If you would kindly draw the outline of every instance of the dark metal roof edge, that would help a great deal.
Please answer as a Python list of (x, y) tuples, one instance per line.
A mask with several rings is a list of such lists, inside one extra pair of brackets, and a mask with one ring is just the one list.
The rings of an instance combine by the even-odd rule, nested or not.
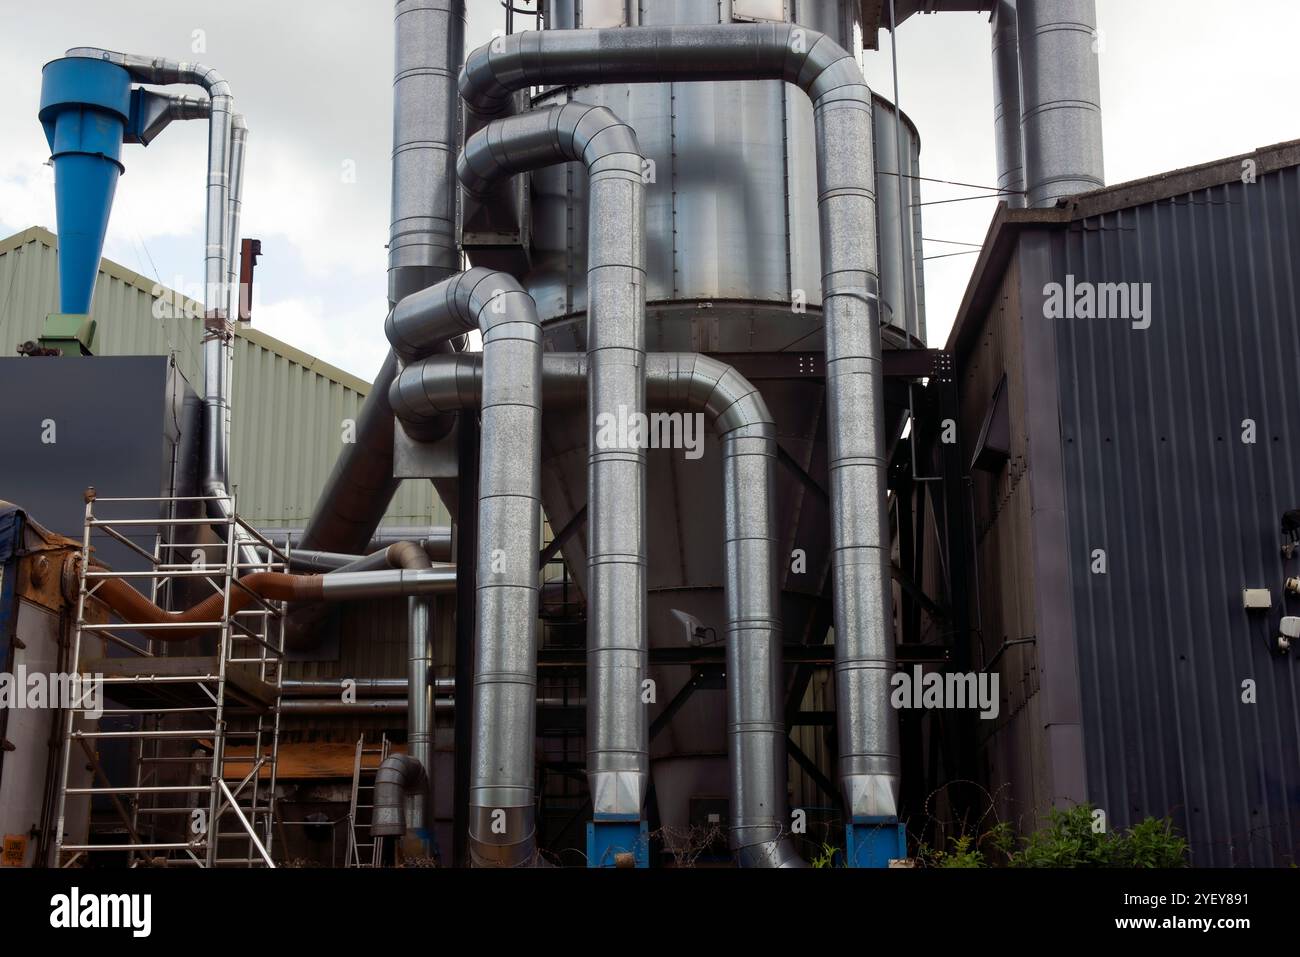
[(1011, 209), (1004, 203), (1000, 204), (992, 219), (945, 348), (954, 354), (964, 351), (976, 330), (970, 325), (972, 317), (983, 313), (1001, 281), (1020, 232), (1028, 228), (1058, 226), (1120, 210), (1157, 202), (1200, 190), (1242, 180), (1244, 161), (1255, 160), (1257, 176), (1300, 165), (1300, 140), (1291, 140), (1258, 149), (1252, 152), (1114, 185), (1064, 200), (1060, 206), (1047, 209)]
[[(965, 12), (988, 13), (993, 9), (994, 0), (897, 0), (894, 9), (899, 26), (913, 16), (919, 14), (931, 14), (947, 12)], [(869, 50), (879, 50), (879, 31), (889, 29), (890, 8), (886, 0), (861, 0), (861, 17), (863, 28), (863, 47)]]

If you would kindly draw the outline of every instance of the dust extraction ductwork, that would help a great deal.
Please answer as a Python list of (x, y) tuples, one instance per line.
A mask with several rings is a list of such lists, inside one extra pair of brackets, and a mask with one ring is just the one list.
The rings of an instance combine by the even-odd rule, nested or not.
[[(734, 857), (742, 866), (803, 867), (788, 801), (786, 698), (805, 689), (783, 661), (786, 640), (820, 643), (833, 626), (834, 758), (848, 864), (879, 867), (906, 853), (899, 822), (903, 747), (889, 693), (896, 660), (887, 466), (907, 419), (886, 411), (885, 353), (925, 348), (918, 133), (902, 112), (867, 87), (859, 60), (889, 18), (959, 11), (991, 14), (998, 186), (1012, 205), (1046, 206), (1103, 183), (1093, 0), (866, 3), (836, 0), (792, 4), (740, 0), (637, 4), (549, 0), (538, 5), (538, 30), (505, 35), (465, 56), (466, 9), (460, 0), (396, 0), (389, 285), (388, 356), (301, 539), (304, 567), (327, 570), (327, 594), (379, 573), (348, 565), (372, 540), (400, 479), (432, 480), (457, 511), (457, 539), (478, 543), (453, 574), (434, 570), (424, 548), (404, 545), (359, 567), (392, 566), (384, 594), (407, 595), (412, 636), (407, 708), (411, 749), (380, 768), (381, 834), (423, 831), (433, 817), (428, 582), (474, 592), (462, 606), (457, 654), (473, 656), (472, 682), (456, 682), (457, 719), (468, 726), (456, 821), (472, 864), (515, 867), (543, 860), (536, 788), (541, 521), (549, 520), (586, 613), (586, 780), (592, 806), (585, 853), (589, 866), (647, 865), (651, 817), (669, 848), (696, 823), (725, 823)], [(79, 47), (48, 66), (42, 108), (58, 175), (64, 312), (86, 312), (133, 106), (130, 82), (203, 85), (208, 101), (153, 103), (141, 143), (172, 117), (209, 120), (203, 486), (213, 496), (229, 488), (230, 319), (246, 129), (223, 77), (207, 67)], [(672, 662), (710, 632), (725, 644), (725, 696), (693, 692), (708, 679)], [(110, 122), (109, 142), (89, 142), (71, 120), (87, 111)], [(482, 356), (460, 353), (469, 332), (482, 333)], [(693, 445), (687, 422), (698, 413), (707, 424)]]

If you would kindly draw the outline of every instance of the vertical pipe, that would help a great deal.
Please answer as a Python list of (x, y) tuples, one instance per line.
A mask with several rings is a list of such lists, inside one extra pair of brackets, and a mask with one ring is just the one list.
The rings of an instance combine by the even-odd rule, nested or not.
[(244, 300), (243, 291), (239, 285), (240, 222), (242, 207), (242, 195), (247, 126), (242, 114), (237, 113), (232, 117), (230, 187), (228, 208), (227, 245), (228, 254), (227, 283), (227, 316), (234, 323), (242, 318)]
[(913, 284), (912, 270), (908, 261), (911, 257), (923, 256), (922, 247), (911, 249), (907, 216), (908, 204), (904, 198), (911, 196), (911, 184), (916, 181), (907, 179), (907, 170), (911, 168), (903, 163), (904, 116), (901, 105), (898, 72), (897, 25), (895, 14), (895, 0), (890, 0), (890, 26), (891, 62), (893, 89), (893, 104), (895, 112), (894, 143), (898, 216), (898, 224), (901, 258), (898, 266), (902, 279), (901, 284), (904, 292), (903, 321), (897, 324), (909, 333), (919, 334), (919, 319), (915, 301), (916, 291)]
[[(456, 200), (454, 165), (460, 134), (460, 111), (455, 84), (464, 60), (465, 0), (396, 0), (394, 10), (393, 144), (388, 289), (390, 307), (406, 297), (452, 276), (459, 270), (460, 258), (455, 239)], [(388, 354), (356, 419), (356, 442), (343, 447), (312, 514), (302, 541), (304, 548), (354, 553), (362, 551), (380, 522), (400, 483), (393, 476), (393, 414), (387, 396), (398, 366), (395, 355)], [(293, 643), (298, 647), (311, 640), (307, 634), (297, 634)], [(448, 432), (453, 421), (444, 417), (437, 430)]]
[(511, 275), (477, 267), (403, 299), (391, 313), (385, 328), (395, 353), (408, 361), (424, 358), (451, 337), (477, 327), (483, 336), (481, 423), (478, 492), (478, 540), (476, 582), (477, 642), (474, 665), (472, 768), (468, 812), (469, 849), (473, 863), (488, 866), (531, 865), (535, 856), (534, 762), (538, 588), (537, 556), (540, 550), (541, 329), (534, 300)]
[(648, 722), (641, 694), (648, 667), (645, 603), (646, 588), (645, 549), (646, 451), (635, 443), (628, 447), (608, 446), (601, 433), (607, 422), (624, 422), (645, 412), (645, 215), (640, 153), (619, 153), (589, 168), (588, 280), (589, 428), (588, 455), (588, 623), (588, 777), (596, 819), (640, 819), (649, 780)]
[(1003, 197), (1012, 208), (1025, 207), (1023, 144), (1021, 130), (1020, 60), (1017, 21), (1016, 0), (996, 0), (991, 23), (994, 102), (994, 126), (998, 189), (1005, 192)]
[[(490, 122), (467, 141), (457, 173), (469, 193), (482, 195), (507, 175), (573, 160), (583, 161), (589, 176), (588, 275), (588, 509), (589, 528), (588, 633), (588, 776), (594, 816), (593, 843), (610, 834), (619, 847), (627, 847), (627, 833), (637, 834), (649, 781), (649, 728), (641, 693), (648, 663), (645, 612), (645, 450), (637, 443), (622, 446), (622, 430), (608, 426), (633, 419), (645, 411), (645, 219), (641, 153), (634, 132), (609, 109), (574, 102)], [(611, 857), (606, 847), (589, 855), (589, 863), (599, 867)]]
[[(775, 423), (759, 390), (731, 367), (710, 357), (689, 354), (648, 354), (646, 362), (646, 403), (657, 410), (704, 412), (722, 441), (725, 526), (723, 548), (727, 616), (726, 663), (731, 786), (731, 846), (744, 867), (804, 867), (788, 836), (786, 735), (781, 713), (784, 671), (782, 659), (775, 465), (778, 456)], [(475, 376), (476, 356), (438, 357), (405, 368), (395, 389), (407, 401), (393, 402), (403, 420), (418, 422), (432, 413), (479, 402)], [(544, 401), (549, 409), (583, 403), (589, 365), (587, 355), (546, 353), (543, 363)]]
[(1027, 203), (1031, 208), (1053, 207), (1059, 199), (1104, 187), (1104, 171), (1095, 0), (1021, 0), (1016, 9), (1021, 75), (1021, 109)]
[[(456, 595), (456, 612), (453, 799), (453, 864), (458, 867), (467, 861), (471, 764), (476, 616), (478, 529), (478, 495), (462, 494), (459, 498), (454, 544), (459, 588)], [(477, 409), (461, 413), (457, 436), (460, 479), (466, 489), (477, 489), (480, 437)]]
[[(837, 723), (840, 745), (839, 772), (853, 840), (857, 829), (897, 823), (899, 750), (897, 719), (888, 699), (894, 659), (886, 506), (884, 419), (870, 91), (853, 56), (825, 35), (788, 24), (669, 27), (515, 35), (471, 53), (460, 81), (461, 95), (471, 109), (487, 116), (505, 111), (511, 91), (536, 83), (557, 84), (780, 78), (802, 87), (814, 103), (826, 369), (836, 664)], [(591, 513), (592, 539), (604, 533)], [(884, 854), (868, 854), (858, 860), (884, 861)]]
[(460, 127), (460, 110), (455, 85), (464, 57), (465, 9), (463, 0), (395, 0), (394, 12), (393, 144), (389, 257), (389, 299), (391, 305), (454, 274), (460, 265), (455, 233), (457, 201), (455, 166)]

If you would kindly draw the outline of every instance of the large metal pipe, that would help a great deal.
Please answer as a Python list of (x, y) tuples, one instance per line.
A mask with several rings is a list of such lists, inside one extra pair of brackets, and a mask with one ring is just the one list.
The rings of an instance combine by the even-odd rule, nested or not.
[(775, 466), (778, 454), (775, 422), (759, 390), (730, 366), (703, 355), (662, 356), (668, 369), (648, 371), (648, 389), (664, 394), (663, 404), (704, 413), (711, 421), (722, 445), (724, 494), (724, 565), (727, 618), (726, 669), (731, 764), (730, 844), (742, 867), (807, 867), (795, 850), (788, 834), (786, 734), (783, 721), (784, 676), (775, 490)]
[(325, 601), (336, 601), (446, 594), (454, 592), (456, 587), (456, 575), (454, 567), (421, 569), (395, 569), (379, 571), (337, 572), (316, 576), (320, 583), (321, 599)]
[[(708, 357), (691, 354), (648, 354), (646, 358), (646, 399), (652, 409), (704, 413), (722, 442), (725, 514), (724, 559), (727, 602), (726, 663), (731, 750), (732, 846), (742, 866), (805, 867), (787, 836), (787, 761), (782, 717), (784, 678), (779, 600), (775, 489), (775, 464), (778, 453), (775, 423), (758, 389), (728, 365)], [(477, 356), (435, 357), (406, 367), (394, 388), (399, 415), (423, 416), (476, 405), (479, 382)], [(548, 353), (543, 356), (543, 392), (546, 408), (581, 406), (588, 385), (586, 355)]]
[(538, 594), (537, 556), (541, 548), (540, 459), (541, 427), (541, 331), (535, 303), (514, 277), (479, 267), (402, 299), (390, 316), (385, 330), (395, 352), (407, 361), (416, 361), (453, 335), (479, 328), (483, 337), (477, 589), (477, 645), (475, 653), (474, 708), (469, 830), (471, 859), (477, 865), (513, 866), (532, 863), (535, 857), (534, 748)]
[(228, 259), (227, 266), (227, 317), (233, 322), (240, 320), (244, 298), (239, 282), (240, 250), (240, 225), (247, 131), (246, 121), (241, 113), (234, 113), (231, 123), (231, 161), (230, 166), (227, 238)]
[[(300, 697), (318, 695), (341, 697), (345, 689), (344, 680), (352, 682), (347, 687), (359, 694), (375, 696), (406, 696), (408, 684), (408, 678), (299, 679), (285, 678), (281, 682), (282, 695)], [(438, 679), (433, 682), (436, 691), (449, 695), (455, 688), (450, 679)]]
[(426, 767), (416, 756), (409, 754), (392, 754), (382, 762), (376, 773), (373, 796), (374, 802), (371, 830), (376, 837), (410, 835), (420, 840), (425, 840), (425, 811), (430, 790), (430, 783)]
[(307, 549), (302, 546), (305, 530), (301, 527), (258, 527), (258, 533), (284, 551), (292, 549), (293, 555), (302, 556), (305, 561), (318, 561), (332, 563), (331, 567), (342, 565), (382, 550), (397, 542), (412, 541), (421, 545), (435, 562), (453, 561), (451, 526), (386, 525), (379, 528), (360, 551), (351, 553)]
[(1104, 187), (1104, 168), (1095, 0), (1020, 0), (1015, 9), (1020, 53), (1021, 113), (1027, 204), (1034, 208), (1055, 206), (1059, 199)]
[[(394, 11), (393, 143), (388, 286), (390, 308), (411, 294), (450, 277), (460, 268), (460, 258), (455, 236), (457, 192), (454, 179), (456, 147), (460, 140), (460, 114), (454, 85), (464, 59), (465, 7), (463, 0), (395, 0)], [(396, 355), (389, 352), (356, 418), (355, 442), (343, 447), (314, 509), (302, 544), (309, 549), (361, 553), (377, 528), (401, 481), (393, 478), (393, 416), (387, 393), (399, 366)], [(432, 439), (448, 433), (453, 422), (445, 418), (424, 431), (423, 438)]]
[(624, 447), (604, 441), (606, 421), (624, 422), (645, 412), (645, 240), (643, 160), (634, 131), (607, 108), (573, 103), (494, 120), (469, 138), (456, 168), (461, 183), (471, 195), (482, 196), (510, 175), (567, 162), (583, 162), (589, 175), (588, 344), (589, 357), (588, 560), (588, 691), (597, 706), (588, 710), (587, 773), (595, 820), (640, 819), (649, 781), (648, 722), (640, 694), (648, 667), (645, 607), (645, 450), (637, 445)]
[[(373, 716), (404, 715), (408, 712), (408, 698), (387, 696), (364, 698), (354, 701), (344, 701), (338, 698), (285, 698), (278, 707), (281, 714), (307, 715), (369, 715)], [(585, 701), (553, 697), (537, 698), (537, 707), (560, 708), (585, 708)], [(432, 705), (434, 711), (445, 713), (455, 711), (455, 698), (449, 695), (434, 698)]]
[[(67, 56), (100, 58), (123, 67), (137, 81), (156, 85), (193, 84), (202, 86), (208, 94), (209, 131), (206, 182), (205, 241), (204, 399), (203, 404), (204, 433), (201, 460), (201, 482), (211, 516), (228, 524), (232, 510), (229, 479), (230, 394), (233, 331), (227, 310), (232, 235), (232, 164), (234, 160), (234, 101), (228, 82), (215, 70), (203, 64), (114, 52), (98, 48), (84, 47), (67, 50)], [(234, 529), (240, 541), (240, 561), (249, 567), (260, 563), (260, 558), (249, 537)], [(241, 141), (246, 129), (241, 122)]]
[(463, 0), (395, 0), (394, 11), (393, 141), (388, 284), (390, 305), (451, 276), (459, 265), (459, 253), (455, 236), (457, 195), (454, 175), (461, 117), (454, 84), (463, 62), (466, 18)]
[(1025, 207), (1023, 142), (1021, 134), (1021, 100), (1019, 46), (1017, 25), (1016, 0), (997, 0), (991, 20), (993, 75), (995, 149), (999, 190), (1005, 191), (1002, 198), (1013, 208)]
[[(433, 662), (433, 599), (425, 595), (413, 595), (408, 598), (407, 752), (424, 769), (428, 779), (433, 777), (433, 703), (429, 677)], [(430, 570), (434, 566), (423, 548), (413, 542), (401, 542), (389, 547), (385, 552), (389, 566), (411, 570)], [(431, 787), (424, 788), (419, 824), (412, 822), (412, 829), (423, 832), (424, 822), (432, 820)], [(421, 832), (421, 839), (427, 844), (430, 836)]]
[(854, 57), (827, 36), (792, 24), (704, 25), (521, 33), (499, 39), (470, 53), (459, 83), (467, 107), (484, 116), (498, 115), (507, 108), (511, 92), (533, 85), (716, 80), (781, 79), (803, 88), (813, 102), (817, 159), (828, 421), (839, 766), (846, 810), (854, 825), (896, 818), (898, 811), (899, 742), (896, 716), (889, 704), (889, 680), (894, 670), (883, 415), (871, 112), (871, 95)]

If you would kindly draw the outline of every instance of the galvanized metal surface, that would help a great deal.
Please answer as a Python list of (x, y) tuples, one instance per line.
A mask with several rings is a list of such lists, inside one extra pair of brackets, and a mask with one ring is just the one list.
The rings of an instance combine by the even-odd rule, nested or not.
[[(253, 328), (237, 328), (234, 336), (231, 471), (241, 515), (259, 527), (300, 526), (306, 521), (333, 462), (343, 445), (343, 420), (355, 418), (369, 384)], [(176, 294), (172, 300), (184, 306), (160, 319), (154, 316), (154, 281), (104, 259), (91, 308), (98, 321), (94, 350), (97, 355), (173, 355), (178, 369), (193, 386), (202, 383), (202, 308)], [(20, 342), (38, 338), (44, 317), (57, 309), (57, 240), (51, 232), (34, 227), (0, 242), (0, 350), (10, 355)], [(385, 524), (446, 525), (450, 520), (431, 486), (422, 482), (405, 483), (385, 514)]]
[[(512, 91), (537, 83), (578, 84), (593, 78), (672, 86), (678, 81), (781, 79), (799, 86), (812, 99), (822, 289), (825, 327), (831, 523), (839, 698), (850, 705), (839, 710), (840, 771), (847, 809), (857, 818), (895, 816), (898, 796), (898, 742), (896, 717), (888, 705), (888, 682), (893, 662), (885, 520), (884, 412), (881, 379), (871, 95), (854, 57), (827, 37), (784, 24), (687, 26), (677, 24), (622, 32), (549, 32), (510, 37), (469, 54), (460, 87), (468, 109), (486, 117), (505, 110)], [(700, 225), (701, 261), (706, 261), (713, 229)], [(713, 171), (709, 195), (716, 195), (718, 169)], [(553, 517), (560, 501), (547, 503)]]
[(1095, 0), (1034, 0), (1017, 4), (1016, 15), (1020, 48), (1021, 114), (1027, 204), (1032, 207), (1053, 207), (1059, 198), (1098, 188), (1104, 184), (1104, 169), (1099, 68), (1100, 36), (1097, 31)]
[[(1012, 409), (1013, 436), (1028, 423), (1029, 461), (1017, 445), (1003, 478), (1014, 490), (996, 518), (1003, 544), (986, 531), (979, 562), (986, 655), (1004, 638), (1035, 637), (1036, 644), (1009, 650), (1002, 660), (1004, 716), (987, 746), (1017, 774), (1020, 798), (1032, 773), (1038, 800), (1061, 800), (1068, 768), (1040, 766), (1061, 726), (1060, 699), (1075, 687), (1088, 799), (1105, 810), (1113, 828), (1168, 814), (1187, 836), (1196, 865), (1289, 865), (1300, 859), (1300, 682), (1295, 661), (1269, 650), (1281, 616), (1298, 610), (1282, 583), (1300, 569), (1282, 556), (1281, 515), (1300, 504), (1300, 454), (1293, 440), (1300, 404), (1293, 380), (1300, 356), (1295, 324), (1300, 283), (1295, 264), (1300, 241), (1300, 144), (1287, 144), (1247, 156), (1097, 193), (1056, 214), (1023, 213), (993, 233), (991, 246), (1007, 245), (1020, 303), (1009, 326), (1026, 343), (1005, 353), (1018, 363), (1007, 374), (1024, 382), (1025, 407)], [(1073, 283), (1149, 283), (1150, 324), (1129, 317), (1044, 319), (1045, 286)], [(963, 373), (974, 390), (979, 358), (994, 328), (972, 314), (953, 335), (964, 347)], [(1058, 543), (1031, 531), (1056, 495), (1061, 505)], [(1263, 614), (1242, 608), (1244, 587), (1270, 588), (1274, 606)], [(1059, 427), (1059, 453), (1043, 440), (1044, 419)], [(1015, 501), (1030, 487), (1029, 516)], [(1032, 402), (1036, 375), (1047, 398)]]
[(1021, 99), (1019, 50), (1015, 0), (997, 0), (992, 19), (992, 41), (995, 149), (999, 189), (1013, 192), (1004, 198), (1014, 209), (1025, 206), (1023, 141), (1021, 133)]

